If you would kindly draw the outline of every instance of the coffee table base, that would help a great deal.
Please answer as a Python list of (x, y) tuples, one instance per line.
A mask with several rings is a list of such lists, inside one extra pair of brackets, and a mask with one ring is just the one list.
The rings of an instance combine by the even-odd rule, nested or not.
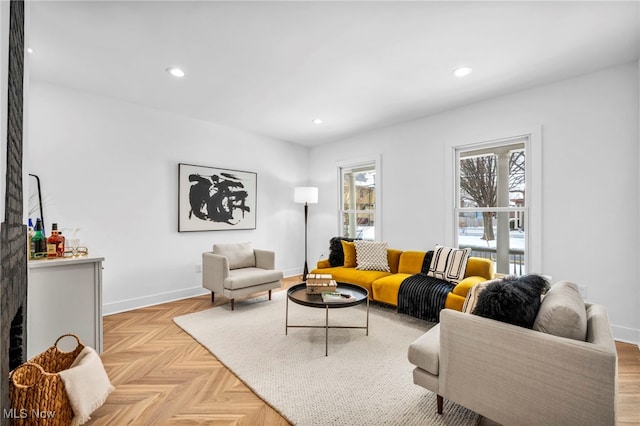
[(317, 325), (289, 325), (288, 320), (288, 314), (289, 298), (287, 298), (286, 303), (285, 335), (288, 335), (288, 328), (325, 328), (325, 356), (328, 356), (328, 331), (330, 328), (343, 329), (362, 329), (366, 330), (366, 336), (368, 336), (369, 314), (369, 301), (367, 297), (366, 304), (366, 326), (330, 326), (328, 321), (329, 317), (329, 306), (325, 306), (325, 326)]

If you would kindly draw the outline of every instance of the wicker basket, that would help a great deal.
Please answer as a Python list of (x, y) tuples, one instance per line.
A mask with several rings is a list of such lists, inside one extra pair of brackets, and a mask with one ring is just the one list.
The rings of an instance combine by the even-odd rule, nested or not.
[[(57, 339), (54, 345), (45, 351), (18, 367), (9, 374), (9, 392), (13, 410), (12, 414), (12, 425), (51, 425), (60, 426), (72, 424), (73, 412), (62, 381), (58, 373), (70, 367), (84, 347), (79, 338), (73, 334), (65, 334)], [(73, 351), (65, 352), (58, 349), (58, 342), (69, 335), (77, 340), (77, 346)]]

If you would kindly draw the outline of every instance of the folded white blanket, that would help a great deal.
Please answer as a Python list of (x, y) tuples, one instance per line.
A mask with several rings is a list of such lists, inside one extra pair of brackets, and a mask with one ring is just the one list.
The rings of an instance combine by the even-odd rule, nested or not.
[(69, 369), (64, 370), (59, 373), (62, 380), (74, 414), (71, 425), (74, 426), (81, 425), (90, 420), (90, 415), (105, 402), (110, 393), (115, 389), (111, 384), (100, 357), (93, 348), (85, 347), (80, 353)]

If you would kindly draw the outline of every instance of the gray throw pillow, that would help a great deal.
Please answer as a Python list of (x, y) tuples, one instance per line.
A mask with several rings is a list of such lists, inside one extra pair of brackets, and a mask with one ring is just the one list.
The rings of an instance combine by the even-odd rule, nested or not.
[(587, 329), (587, 318), (585, 305), (577, 285), (573, 283), (565, 281), (560, 281), (551, 287), (549, 291), (543, 299), (537, 316), (532, 329), (557, 336), (583, 341), (586, 341)]
[(236, 269), (250, 267), (255, 267), (255, 257), (252, 244), (247, 242), (248, 243), (226, 244), (217, 244), (213, 246), (213, 253), (224, 256), (228, 259), (230, 269)]

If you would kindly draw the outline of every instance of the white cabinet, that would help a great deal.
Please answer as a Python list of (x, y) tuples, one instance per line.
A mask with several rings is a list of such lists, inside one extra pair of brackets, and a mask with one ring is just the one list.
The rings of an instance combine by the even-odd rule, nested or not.
[[(90, 257), (71, 258), (29, 261), (27, 312), (27, 358), (29, 359), (52, 346), (61, 335), (69, 333), (77, 334), (84, 345), (94, 348), (98, 353), (102, 353), (102, 264), (104, 257)], [(60, 347), (64, 350), (74, 349)]]

